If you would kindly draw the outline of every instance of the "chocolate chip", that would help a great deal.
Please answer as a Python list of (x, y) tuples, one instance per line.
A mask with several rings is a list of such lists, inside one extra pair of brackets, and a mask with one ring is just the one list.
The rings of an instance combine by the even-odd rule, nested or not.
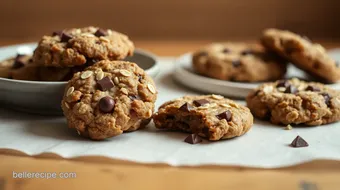
[(221, 51), (224, 53), (229, 53), (230, 51), (230, 49), (226, 48), (225, 48)]
[(18, 54), (15, 59), (14, 61), (14, 65), (13, 63), (12, 69), (17, 69), (22, 67), (25, 66), (26, 62), (25, 64), (24, 56), (26, 55)]
[(113, 108), (114, 110), (115, 102), (110, 96), (106, 96), (106, 97), (101, 98), (99, 102), (99, 107), (100, 111), (105, 112), (103, 113), (108, 113), (112, 112)]
[(138, 75), (138, 80), (141, 84), (143, 77), (141, 75)]
[(253, 51), (249, 49), (247, 50), (245, 50), (241, 52), (241, 56), (242, 54), (243, 56), (253, 54)]
[(193, 104), (198, 107), (202, 106), (206, 104), (209, 104), (209, 101), (205, 99), (201, 99), (199, 100), (195, 100), (194, 99)]
[(236, 61), (232, 61), (232, 65), (235, 67), (239, 67), (241, 64), (242, 63), (238, 60), (234, 60)]
[(72, 36), (71, 35), (64, 32), (62, 32), (61, 37), (61, 42), (68, 42), (71, 38), (72, 40)]
[(137, 95), (129, 95), (129, 98), (132, 100), (139, 99), (141, 98)]
[(52, 33), (52, 36), (57, 36), (61, 37), (63, 32), (64, 31), (56, 31)]
[(289, 85), (284, 92), (285, 93), (289, 93), (294, 94), (298, 92), (298, 89), (292, 85)]
[(111, 89), (114, 85), (112, 81), (109, 77), (104, 77), (104, 78), (98, 81), (97, 81), (99, 89), (102, 91), (105, 91)]
[(291, 146), (293, 147), (297, 147), (295, 148), (302, 147), (308, 147), (309, 145), (302, 137), (298, 136), (292, 141)]
[(190, 112), (193, 108), (190, 104), (186, 103), (182, 105), (179, 109), (179, 110), (187, 112)]
[(308, 91), (316, 92), (320, 91), (320, 88), (319, 88), (315, 86), (309, 86), (311, 85), (307, 86), (305, 90)]
[(277, 88), (282, 87), (286, 88), (290, 86), (289, 82), (286, 80), (280, 80), (277, 84), (276, 86)]
[(202, 140), (197, 134), (191, 134), (183, 141), (190, 144), (197, 144), (203, 141)]
[(226, 111), (221, 113), (215, 116), (220, 120), (225, 119), (228, 121), (231, 121), (232, 115), (232, 113), (228, 110)]
[(97, 31), (93, 34), (98, 37), (103, 36), (107, 36), (108, 34), (106, 30), (105, 32), (105, 30), (100, 28), (100, 29), (97, 30)]
[(321, 95), (323, 96), (325, 100), (325, 104), (328, 106), (330, 106), (330, 102), (331, 96), (327, 93), (322, 93)]

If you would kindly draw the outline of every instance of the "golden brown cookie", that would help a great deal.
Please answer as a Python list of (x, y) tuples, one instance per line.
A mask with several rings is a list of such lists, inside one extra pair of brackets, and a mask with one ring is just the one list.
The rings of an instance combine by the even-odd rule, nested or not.
[(154, 114), (153, 119), (156, 127), (161, 129), (180, 130), (187, 132), (196, 133), (201, 136), (214, 141), (222, 139), (226, 139), (240, 136), (246, 133), (251, 127), (253, 123), (253, 117), (249, 109), (230, 100), (218, 95), (206, 95), (204, 96), (187, 96), (171, 101), (165, 103), (159, 108), (158, 112)]
[(309, 74), (318, 78), (325, 82), (335, 83), (340, 79), (340, 71), (339, 64), (331, 58), (328, 55), (324, 48), (320, 44), (316, 44), (303, 37), (289, 31), (274, 29), (268, 29), (263, 32), (261, 40), (263, 45), (267, 48), (277, 53), (290, 61), (295, 65)]
[(127, 131), (133, 131), (143, 127), (149, 122), (154, 110), (154, 102), (156, 101), (157, 93), (153, 80), (140, 68), (135, 63), (120, 61), (111, 61), (105, 60), (99, 62), (88, 68), (85, 71), (76, 73), (67, 85), (62, 103), (62, 108), (67, 119), (68, 126), (77, 130), (80, 135), (94, 139), (99, 140), (115, 136)]
[(83, 70), (80, 66), (71, 68), (64, 68), (48, 67), (40, 66), (34, 63), (31, 55), (17, 55), (16, 57), (7, 59), (0, 62), (0, 77), (14, 79), (19, 80), (42, 81), (63, 81), (68, 80), (72, 77), (73, 73)]
[(286, 74), (286, 65), (285, 61), (273, 54), (267, 51), (260, 45), (256, 44), (234, 43), (214, 43), (202, 48), (194, 53), (192, 62), (193, 64), (193, 68), (200, 74), (213, 78), (224, 80), (247, 82), (267, 81), (280, 79)]
[(320, 83), (304, 82), (297, 79), (292, 79), (290, 80), (282, 80), (271, 83), (264, 84), (249, 94), (246, 100), (247, 104), (254, 116), (263, 119), (267, 119), (276, 124), (294, 124), (317, 125), (325, 124), (335, 122), (340, 120), (340, 92), (331, 89)]
[(34, 53), (33, 59), (36, 64), (47, 66), (62, 67), (69, 67), (83, 65), (85, 64), (90, 65), (99, 60), (114, 60), (123, 59), (127, 56), (133, 54), (134, 48), (133, 44), (126, 35), (110, 30), (106, 30), (90, 26), (91, 27), (67, 29), (59, 32), (55, 32), (50, 36), (44, 36), (39, 43)]

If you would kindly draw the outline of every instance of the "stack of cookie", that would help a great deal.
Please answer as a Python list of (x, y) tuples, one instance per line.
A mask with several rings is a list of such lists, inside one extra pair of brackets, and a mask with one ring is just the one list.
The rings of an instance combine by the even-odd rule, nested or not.
[(126, 35), (113, 31), (90, 26), (91, 27), (67, 29), (56, 32), (48, 36), (43, 36), (34, 52), (33, 56), (27, 55), (22, 55), (3, 61), (0, 68), (1, 73), (0, 77), (4, 77), (22, 80), (51, 81), (68, 81), (66, 87), (61, 105), (69, 127), (75, 129), (81, 135), (92, 139), (99, 140), (115, 136), (127, 131), (133, 131), (143, 127), (149, 123), (154, 111), (154, 105), (157, 95), (157, 91), (153, 80), (137, 64), (130, 62), (120, 61), (128, 56), (132, 55), (134, 51), (134, 45)]
[(133, 44), (126, 35), (110, 30), (106, 30), (96, 27), (89, 26), (91, 27), (66, 29), (62, 31), (54, 32), (48, 36), (43, 36), (34, 52), (33, 56), (29, 55), (18, 55), (14, 58), (11, 58), (4, 61), (0, 62), (0, 77), (9, 78), (20, 80), (43, 81), (67, 81), (77, 72), (82, 70), (100, 60), (116, 60), (123, 59), (127, 56), (133, 54), (134, 48)]

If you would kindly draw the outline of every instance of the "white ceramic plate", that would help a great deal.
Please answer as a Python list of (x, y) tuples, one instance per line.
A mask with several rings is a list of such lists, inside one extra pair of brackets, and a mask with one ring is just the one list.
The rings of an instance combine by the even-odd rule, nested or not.
[[(191, 65), (192, 53), (188, 53), (183, 55), (176, 60), (174, 76), (175, 80), (184, 85), (190, 88), (207, 93), (211, 93), (224, 95), (229, 97), (238, 98), (244, 99), (251, 90), (256, 88), (260, 83), (247, 83), (226, 81), (210, 78), (197, 74), (193, 69)], [(308, 75), (299, 69), (294, 66), (290, 64), (287, 71), (286, 78), (297, 77), (302, 79), (311, 80)], [(340, 49), (334, 49), (329, 52), (330, 56), (336, 60), (340, 60)], [(334, 89), (340, 90), (340, 82), (335, 84), (327, 85)]]
[[(0, 76), (0, 106), (31, 113), (47, 115), (61, 115), (62, 113), (60, 105), (66, 83), (67, 82), (43, 82), (33, 81), (17, 80), (2, 78)], [(154, 77), (159, 73), (159, 65), (156, 56), (143, 50), (136, 49), (134, 55), (126, 59), (126, 60), (134, 62), (144, 69), (149, 76)], [(18, 53), (27, 54), (31, 54), (37, 45), (35, 44), (25, 44), (2, 47), (0, 49), (0, 61), (13, 56), (14, 56)]]

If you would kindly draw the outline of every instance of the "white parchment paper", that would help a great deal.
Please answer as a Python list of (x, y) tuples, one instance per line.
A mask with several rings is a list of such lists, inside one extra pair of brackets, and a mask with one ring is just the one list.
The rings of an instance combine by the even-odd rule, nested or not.
[[(193, 145), (182, 142), (188, 134), (176, 132), (165, 132), (157, 130), (151, 123), (147, 129), (128, 133), (100, 142), (84, 139), (78, 136), (76, 132), (68, 129), (64, 118), (60, 118), (39, 116), (17, 112), (0, 108), (0, 148), (9, 148), (19, 150), (29, 154), (38, 154), (44, 152), (52, 152), (65, 157), (70, 157), (88, 155), (100, 155), (118, 159), (123, 159), (146, 163), (165, 163), (176, 166), (183, 165), (195, 165), (210, 164), (231, 165), (252, 166), (270, 168), (290, 165), (316, 159), (340, 159), (340, 123), (314, 127), (301, 127), (290, 130), (285, 130), (281, 127), (272, 125), (267, 122), (256, 120), (254, 125), (250, 131), (242, 137), (216, 142), (205, 141), (200, 144)], [(200, 94), (179, 85), (172, 80), (171, 73), (173, 66), (173, 59), (165, 58), (161, 60), (161, 72), (155, 79), (159, 94), (156, 107), (164, 102), (188, 94)], [(288, 145), (298, 135), (302, 136), (311, 145), (305, 148), (293, 148)]]

